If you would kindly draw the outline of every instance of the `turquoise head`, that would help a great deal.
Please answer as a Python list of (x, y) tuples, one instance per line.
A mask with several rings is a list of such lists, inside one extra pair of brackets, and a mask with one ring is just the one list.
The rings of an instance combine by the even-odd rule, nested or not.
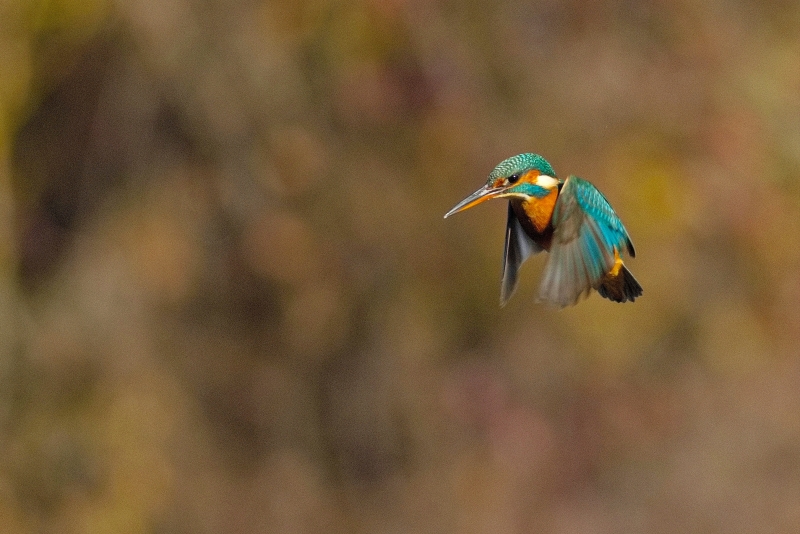
[(460, 211), (467, 209), (492, 198), (518, 198), (524, 200), (534, 197), (541, 198), (549, 194), (558, 184), (555, 172), (549, 163), (541, 155), (530, 153), (524, 153), (506, 159), (499, 163), (489, 175), (485, 185), (459, 203), (445, 215), (445, 218)]

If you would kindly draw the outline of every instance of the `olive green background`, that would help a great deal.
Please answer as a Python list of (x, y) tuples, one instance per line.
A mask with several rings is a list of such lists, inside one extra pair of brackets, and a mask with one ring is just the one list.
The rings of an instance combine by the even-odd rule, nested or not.
[[(800, 531), (800, 3), (786, 0), (505, 1), (4, 0), (0, 5), (0, 529), (12, 533), (727, 533)], [(497, 161), (526, 150), (543, 154), (562, 177), (575, 173), (598, 185), (623, 219), (639, 254), (627, 263), (645, 289), (637, 303), (618, 305), (593, 295), (573, 308), (557, 311), (534, 302), (544, 256), (526, 263), (519, 290), (506, 308), (497, 306), (506, 206), (497, 200), (443, 221), (444, 212), (481, 185)]]

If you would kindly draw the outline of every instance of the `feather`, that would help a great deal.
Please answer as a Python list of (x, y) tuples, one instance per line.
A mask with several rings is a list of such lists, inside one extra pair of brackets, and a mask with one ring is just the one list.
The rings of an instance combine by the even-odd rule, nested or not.
[(508, 208), (508, 215), (506, 231), (501, 284), (501, 306), (505, 305), (514, 292), (518, 282), (518, 272), (520, 267), (529, 257), (543, 251), (542, 247), (535, 243), (522, 226), (509, 201)]
[(602, 279), (613, 268), (615, 261), (615, 252), (626, 250), (633, 256), (633, 246), (625, 228), (603, 195), (591, 183), (571, 175), (564, 183), (555, 206), (553, 217), (554, 231), (550, 251), (550, 257), (545, 268), (538, 299), (562, 307), (574, 304), (592, 289), (598, 287)]

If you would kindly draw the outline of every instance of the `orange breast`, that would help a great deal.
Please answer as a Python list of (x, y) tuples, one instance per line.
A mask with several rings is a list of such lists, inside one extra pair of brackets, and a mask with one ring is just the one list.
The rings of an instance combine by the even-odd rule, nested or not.
[(536, 230), (541, 233), (546, 229), (551, 220), (559, 190), (555, 189), (546, 196), (542, 198), (532, 198), (523, 202), (522, 205), (525, 212)]

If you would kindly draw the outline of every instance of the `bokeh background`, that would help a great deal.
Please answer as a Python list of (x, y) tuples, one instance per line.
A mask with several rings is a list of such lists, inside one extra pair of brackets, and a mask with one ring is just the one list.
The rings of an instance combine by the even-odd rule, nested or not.
[[(0, 529), (10, 533), (727, 533), (800, 531), (800, 3), (792, 0), (501, 1), (405, 0), (5, 0), (0, 5)], [(618, 305), (594, 296), (562, 312), (534, 303), (544, 257), (524, 267), (520, 289), (506, 308), (497, 306), (506, 205), (495, 201), (445, 221), (442, 214), (480, 185), (497, 161), (525, 150), (544, 154), (562, 177), (575, 173), (597, 184), (623, 217), (639, 253), (629, 264), (646, 291), (635, 304)]]

